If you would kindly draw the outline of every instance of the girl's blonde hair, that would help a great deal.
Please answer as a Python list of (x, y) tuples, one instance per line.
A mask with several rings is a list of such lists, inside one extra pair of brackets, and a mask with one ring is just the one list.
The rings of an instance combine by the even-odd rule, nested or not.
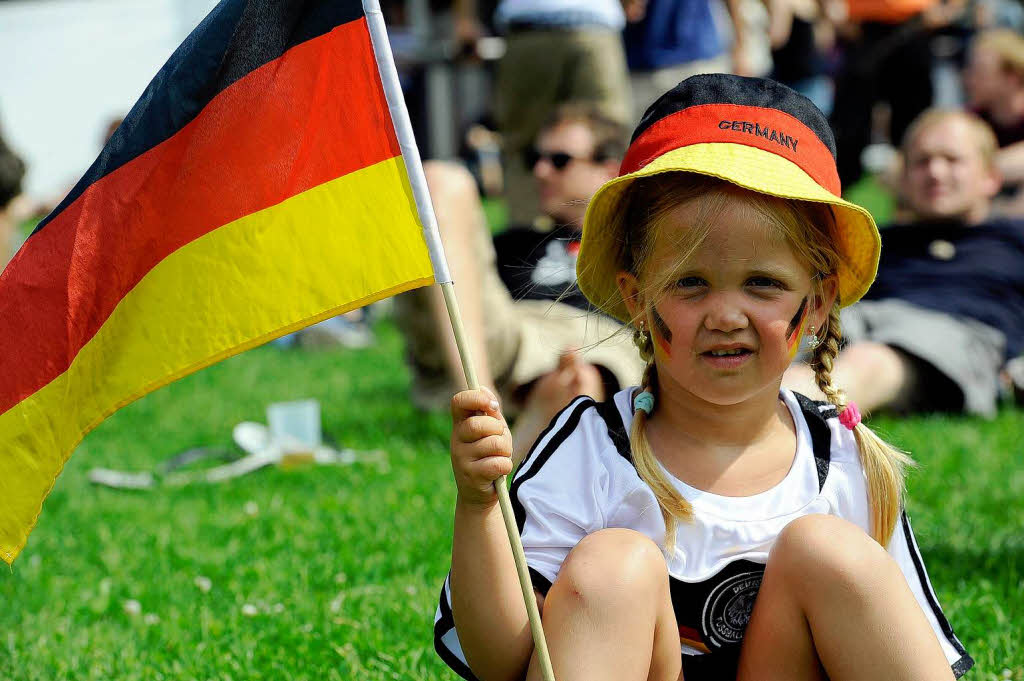
[[(623, 204), (626, 236), (620, 261), (644, 285), (641, 293), (645, 308), (636, 318), (645, 319), (710, 232), (719, 215), (732, 198), (741, 197), (747, 208), (763, 219), (767, 229), (785, 238), (798, 258), (814, 273), (815, 294), (822, 294), (821, 282), (836, 272), (841, 256), (836, 248), (835, 221), (828, 205), (782, 199), (742, 190), (723, 180), (689, 173), (673, 172), (637, 180), (630, 189), (631, 196)], [(871, 534), (883, 547), (889, 543), (902, 508), (905, 467), (913, 463), (909, 456), (880, 439), (863, 422), (853, 429), (867, 481), (871, 518)], [(632, 454), (638, 474), (653, 489), (666, 524), (666, 550), (673, 550), (677, 522), (693, 519), (693, 509), (669, 480), (651, 451), (646, 433), (647, 413), (637, 409), (630, 433)], [(840, 414), (848, 406), (844, 392), (833, 384), (831, 373), (842, 340), (839, 319), (840, 301), (835, 301), (825, 326), (818, 334), (822, 340), (810, 359), (818, 387)], [(674, 266), (655, 273), (643, 271), (650, 261), (658, 235), (662, 232), (671, 211), (700, 198), (694, 224), (680, 233), (675, 246), (679, 256)], [(646, 365), (641, 386), (655, 395), (656, 410), (659, 386), (651, 335), (634, 323), (634, 341)]]

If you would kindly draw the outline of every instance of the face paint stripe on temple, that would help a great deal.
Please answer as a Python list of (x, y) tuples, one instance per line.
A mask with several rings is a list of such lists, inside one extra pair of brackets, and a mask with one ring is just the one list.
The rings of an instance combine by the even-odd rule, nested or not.
[(655, 334), (655, 339), (659, 346), (666, 355), (671, 355), (672, 332), (665, 321), (658, 312), (656, 308), (652, 308), (651, 312), (652, 316), (652, 324)]
[(804, 297), (796, 313), (790, 322), (787, 334), (788, 343), (791, 353), (795, 346), (799, 346), (799, 340), (802, 333), (804, 324), (808, 310), (808, 297)]

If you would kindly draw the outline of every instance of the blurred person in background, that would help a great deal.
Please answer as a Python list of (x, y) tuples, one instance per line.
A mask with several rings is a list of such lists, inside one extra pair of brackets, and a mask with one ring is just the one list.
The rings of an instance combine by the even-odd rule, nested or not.
[[(625, 14), (621, 0), (501, 0), (495, 13), (494, 25), (506, 35), (506, 52), (499, 62), (496, 84), (496, 119), (502, 139), (505, 165), (505, 188), (510, 220), (518, 224), (528, 224), (542, 212), (538, 203), (531, 172), (522, 162), (522, 154), (536, 138), (543, 124), (559, 104), (571, 101), (591, 101), (606, 117), (628, 126), (632, 115), (628, 75), (621, 33), (625, 23)], [(475, 0), (455, 0), (455, 24), (457, 38), (464, 43), (474, 40), (485, 33)]]
[(21, 193), (21, 185), (25, 172), (25, 165), (23, 161), (6, 143), (0, 130), (0, 271), (4, 268), (14, 254), (15, 246), (15, 230), (18, 221), (11, 209), (15, 200)]
[(715, 0), (626, 0), (624, 4), (628, 22), (623, 34), (632, 90), (634, 122), (639, 121), (648, 106), (661, 95), (686, 78), (699, 73), (732, 72), (742, 75), (750, 75), (745, 56), (748, 28), (742, 19), (741, 0), (725, 0), (733, 31), (731, 52), (717, 29), (712, 4)]
[[(77, 178), (71, 178), (56, 190), (41, 196), (32, 196), (22, 195), (17, 209), (19, 216), (18, 221), (37, 222), (49, 215), (72, 190), (77, 183)], [(119, 114), (109, 118), (104, 125), (100, 136), (98, 150), (101, 151), (124, 120), (124, 116)]]
[(833, 91), (828, 62), (825, 51), (834, 44), (835, 36), (833, 27), (824, 19), (818, 0), (764, 0), (769, 15), (768, 36), (771, 51), (772, 65), (771, 78), (788, 86), (807, 97), (827, 116), (832, 110)]
[[(626, 144), (627, 129), (602, 114), (595, 105), (570, 103), (557, 108), (528, 152), (525, 166), (532, 168), (537, 201), (555, 228), (542, 232), (529, 225), (515, 226), (492, 238), (483, 213), (477, 187), (471, 175), (460, 165), (435, 161), (426, 163), (424, 168), (446, 254), (452, 270), (464, 324), (480, 382), (501, 398), (503, 412), (516, 416), (514, 436), (515, 451), (523, 455), (554, 416), (574, 397), (583, 393), (598, 400), (639, 379), (643, 366), (626, 337), (613, 336), (621, 327), (617, 321), (590, 311), (590, 305), (575, 286), (575, 266), (583, 218), (589, 198), (604, 182), (616, 176)], [(412, 291), (395, 298), (395, 319), (406, 340), (406, 355), (413, 373), (412, 400), (421, 409), (441, 409), (448, 405), (452, 392), (465, 384), (462, 366), (441, 292), (436, 286)]]
[(998, 143), (996, 162), (1004, 181), (1004, 190), (996, 202), (996, 211), (1007, 214), (1024, 215), (1024, 150), (1024, 37), (1014, 30), (1002, 28), (983, 31), (976, 36), (970, 46), (963, 79), (969, 108), (992, 127)]
[[(963, 111), (929, 110), (916, 119), (908, 130), (903, 147), (902, 194), (910, 215), (906, 221), (881, 229), (882, 253), (876, 281), (862, 300), (844, 311), (841, 320), (845, 342), (831, 375), (846, 387), (848, 396), (866, 410), (886, 408), (902, 412), (925, 411), (959, 411), (991, 417), (995, 412), (1001, 385), (1001, 373), (1008, 360), (1024, 351), (1024, 220), (991, 216), (991, 202), (1001, 184), (995, 161), (996, 141), (991, 129), (980, 118)], [(818, 396), (810, 366), (796, 364), (787, 371), (785, 386)]]
[(978, 30), (999, 27), (1015, 29), (1019, 31), (1024, 29), (1024, 7), (1019, 0), (973, 0), (971, 10), (971, 22)]
[(948, 25), (962, 13), (965, 0), (824, 0), (826, 15), (835, 26), (843, 54), (841, 67), (835, 78), (835, 96), (830, 122), (836, 137), (838, 165), (841, 183), (847, 189), (862, 177), (861, 154), (871, 141), (874, 106), (881, 102), (888, 103), (891, 110), (888, 138), (897, 145), (912, 121), (933, 103), (932, 73), (934, 60), (930, 42), (935, 30)]

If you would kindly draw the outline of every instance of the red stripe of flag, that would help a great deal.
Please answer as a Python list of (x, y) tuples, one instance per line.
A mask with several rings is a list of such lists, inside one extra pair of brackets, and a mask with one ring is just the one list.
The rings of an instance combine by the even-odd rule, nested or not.
[[(0, 414), (62, 374), (123, 298), (157, 263), (180, 247), (225, 224), (258, 211), (325, 182), (400, 154), (380, 82), (365, 19), (358, 19), (297, 46), (243, 77), (212, 99), (199, 116), (170, 138), (94, 183), (78, 199), (29, 240), (0, 278), (0, 355), (17, 359), (0, 387)], [(16, 293), (3, 285), (10, 281), (26, 282)]]
[(640, 169), (667, 152), (697, 143), (733, 143), (759, 148), (788, 158), (802, 169), (816, 182), (830, 192), (838, 196), (841, 190), (834, 159), (830, 151), (811, 129), (795, 117), (775, 109), (729, 104), (708, 104), (690, 107), (669, 115), (653, 124), (631, 144), (621, 165), (620, 176)]

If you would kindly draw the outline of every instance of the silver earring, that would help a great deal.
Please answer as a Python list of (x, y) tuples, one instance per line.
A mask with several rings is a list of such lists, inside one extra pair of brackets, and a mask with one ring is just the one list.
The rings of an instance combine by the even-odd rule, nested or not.
[(817, 347), (821, 345), (822, 341), (815, 333), (815, 328), (813, 325), (808, 327), (807, 347), (812, 350), (816, 349)]
[(642, 320), (638, 322), (636, 331), (637, 341), (638, 346), (643, 347), (647, 343), (649, 338), (648, 334), (646, 330), (646, 322)]

